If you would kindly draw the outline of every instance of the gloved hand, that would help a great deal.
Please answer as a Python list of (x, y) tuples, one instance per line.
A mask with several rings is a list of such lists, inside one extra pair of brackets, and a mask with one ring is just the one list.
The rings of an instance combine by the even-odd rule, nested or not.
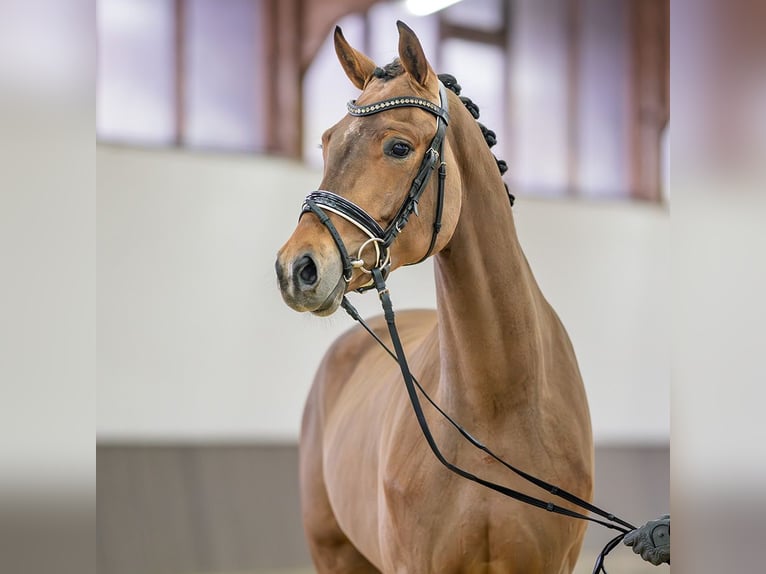
[(635, 554), (640, 554), (643, 559), (655, 565), (663, 563), (670, 564), (670, 516), (669, 514), (648, 522), (644, 525), (626, 534), (623, 540), (624, 545), (631, 546)]

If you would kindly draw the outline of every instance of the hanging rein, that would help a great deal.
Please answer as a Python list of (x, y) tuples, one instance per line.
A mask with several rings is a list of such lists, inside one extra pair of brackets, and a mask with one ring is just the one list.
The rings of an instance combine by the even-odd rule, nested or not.
[[(445, 84), (458, 94), (460, 89), (453, 76), (439, 75), (439, 105), (420, 97), (396, 97), (361, 106), (352, 101), (347, 104), (348, 114), (355, 116), (367, 116), (398, 107), (418, 107), (436, 116), (436, 132), (425, 154), (405, 200), (391, 223), (384, 229), (363, 208), (331, 191), (319, 190), (310, 193), (303, 202), (301, 217), (308, 212), (315, 214), (330, 233), (338, 249), (342, 261), (344, 281), (350, 282), (354, 269), (360, 269), (371, 276), (370, 281), (356, 290), (360, 292), (375, 288), (379, 295), (394, 349), (392, 351), (366, 323), (344, 295), (341, 305), (348, 314), (364, 328), (399, 365), (408, 395), (421, 430), (430, 448), (440, 463), (456, 474), (521, 502), (555, 513), (596, 523), (621, 533), (609, 541), (597, 558), (593, 573), (605, 572), (604, 561), (606, 556), (635, 526), (558, 487), (531, 475), (509, 464), (470, 434), (435, 403), (411, 373), (395, 322), (393, 307), (385, 281), (390, 271), (390, 246), (406, 225), (412, 214), (418, 215), (418, 203), (430, 179), (431, 174), (438, 164), (437, 200), (431, 240), (425, 255), (415, 263), (420, 263), (432, 254), (440, 228), (443, 208), (446, 165), (443, 159), (443, 146), (447, 126), (449, 122), (448, 103)], [(436, 444), (421, 406), (418, 391), (467, 441), (525, 480), (578, 507), (606, 519), (601, 520), (483, 479), (446, 460)], [(341, 237), (326, 211), (334, 213), (360, 229), (368, 238), (359, 248), (355, 258), (351, 257)], [(375, 263), (367, 270), (362, 254), (371, 244), (375, 252)], [(478, 118), (478, 108), (466, 98), (461, 98), (474, 117)], [(489, 145), (494, 144), (494, 133), (479, 124)], [(498, 159), (498, 166), (502, 174), (507, 168), (506, 163)], [(512, 206), (515, 198), (509, 192), (509, 199)]]

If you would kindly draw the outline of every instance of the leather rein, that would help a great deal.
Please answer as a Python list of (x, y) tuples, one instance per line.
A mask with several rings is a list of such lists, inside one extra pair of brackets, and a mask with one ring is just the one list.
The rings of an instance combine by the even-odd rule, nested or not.
[[(418, 203), (438, 162), (437, 205), (430, 244), (426, 254), (414, 264), (421, 262), (431, 255), (441, 226), (446, 172), (446, 164), (441, 161), (446, 128), (449, 121), (448, 104), (445, 86), (440, 82), (440, 106), (420, 97), (397, 97), (358, 107), (354, 100), (347, 104), (349, 114), (355, 116), (367, 116), (398, 107), (419, 107), (437, 117), (437, 130), (414, 178), (408, 194), (394, 219), (385, 229), (361, 207), (337, 194), (323, 190), (312, 191), (304, 200), (300, 217), (309, 212), (314, 213), (331, 234), (342, 259), (344, 281), (350, 282), (353, 270), (357, 268), (371, 275), (370, 281), (355, 291), (362, 292), (373, 288), (377, 290), (393, 345), (393, 352), (368, 325), (344, 295), (341, 304), (345, 311), (366, 330), (399, 365), (408, 395), (421, 430), (431, 450), (441, 464), (456, 474), (521, 502), (555, 513), (596, 523), (621, 533), (609, 542), (598, 556), (593, 573), (606, 572), (603, 562), (605, 557), (635, 526), (558, 487), (525, 472), (509, 464), (470, 434), (435, 403), (411, 373), (396, 325), (390, 294), (385, 282), (390, 270), (390, 246), (405, 226), (413, 213), (418, 216)], [(598, 519), (483, 479), (446, 460), (435, 441), (423, 412), (418, 391), (469, 443), (530, 483), (584, 510), (600, 516), (606, 520)], [(325, 211), (334, 213), (359, 228), (369, 239), (361, 245), (355, 259), (351, 258), (339, 233)], [(362, 253), (371, 244), (376, 252), (376, 263), (369, 269), (365, 269)]]

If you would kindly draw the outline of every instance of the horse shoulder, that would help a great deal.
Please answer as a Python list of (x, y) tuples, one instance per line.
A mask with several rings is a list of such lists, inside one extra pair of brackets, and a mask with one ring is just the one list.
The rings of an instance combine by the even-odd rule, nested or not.
[[(345, 539), (342, 530), (357, 532), (354, 543), (370, 557), (376, 556), (377, 526), (373, 530), (374, 511), (360, 512), (369, 496), (374, 495), (378, 465), (375, 455), (376, 448), (369, 446), (383, 437), (367, 427), (379, 428), (380, 422), (373, 424), (372, 420), (383, 416), (382, 406), (388, 399), (383, 397), (399, 389), (405, 398), (403, 387), (389, 383), (400, 376), (397, 365), (362, 327), (356, 326), (340, 336), (331, 344), (321, 362), (305, 404), (301, 429), (301, 481), (305, 526), (311, 540), (322, 547), (333, 546)], [(429, 352), (418, 349), (433, 347), (421, 343), (435, 332), (436, 316), (433, 310), (413, 310), (397, 312), (397, 325), (408, 354), (421, 355)], [(381, 315), (366, 321), (370, 328), (390, 345), (386, 323)], [(354, 489), (360, 489), (358, 496), (348, 496)], [(370, 424), (360, 427), (360, 420)], [(347, 508), (347, 503), (353, 503), (354, 508)], [(365, 443), (368, 448), (357, 448)]]

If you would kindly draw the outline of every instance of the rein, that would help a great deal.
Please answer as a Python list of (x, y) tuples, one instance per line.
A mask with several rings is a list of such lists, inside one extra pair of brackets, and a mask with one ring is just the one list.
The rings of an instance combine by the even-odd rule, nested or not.
[[(411, 213), (418, 215), (417, 204), (443, 151), (443, 143), (449, 118), (448, 105), (444, 84), (440, 83), (440, 106), (419, 97), (392, 98), (364, 106), (357, 106), (354, 101), (347, 103), (349, 115), (364, 116), (399, 107), (420, 107), (437, 117), (437, 130), (412, 183), (408, 194), (393, 221), (384, 229), (365, 210), (354, 203), (330, 191), (318, 190), (309, 194), (303, 204), (300, 217), (309, 211), (315, 214), (328, 230), (337, 246), (343, 263), (343, 276), (346, 283), (350, 282), (355, 267), (371, 275), (371, 281), (356, 290), (360, 292), (375, 288), (379, 296), (394, 349), (393, 352), (367, 324), (345, 296), (341, 304), (345, 311), (366, 330), (399, 365), (408, 395), (421, 430), (431, 450), (440, 463), (455, 474), (519, 501), (547, 511), (595, 523), (620, 532), (618, 536), (609, 541), (597, 558), (592, 574), (607, 573), (603, 563), (606, 556), (635, 526), (558, 487), (525, 472), (506, 462), (468, 432), (436, 404), (411, 373), (396, 325), (393, 307), (385, 281), (390, 271), (390, 246), (407, 223)], [(467, 441), (525, 480), (578, 507), (606, 519), (602, 520), (532, 496), (484, 479), (446, 460), (435, 441), (423, 412), (418, 391)], [(369, 239), (361, 245), (355, 259), (351, 258), (337, 230), (325, 211), (335, 213), (361, 230)], [(426, 253), (416, 264), (426, 259), (432, 252), (441, 226), (446, 170), (445, 162), (440, 161), (436, 211), (430, 244)], [(369, 270), (364, 268), (363, 252), (369, 244), (374, 246), (377, 261)]]

